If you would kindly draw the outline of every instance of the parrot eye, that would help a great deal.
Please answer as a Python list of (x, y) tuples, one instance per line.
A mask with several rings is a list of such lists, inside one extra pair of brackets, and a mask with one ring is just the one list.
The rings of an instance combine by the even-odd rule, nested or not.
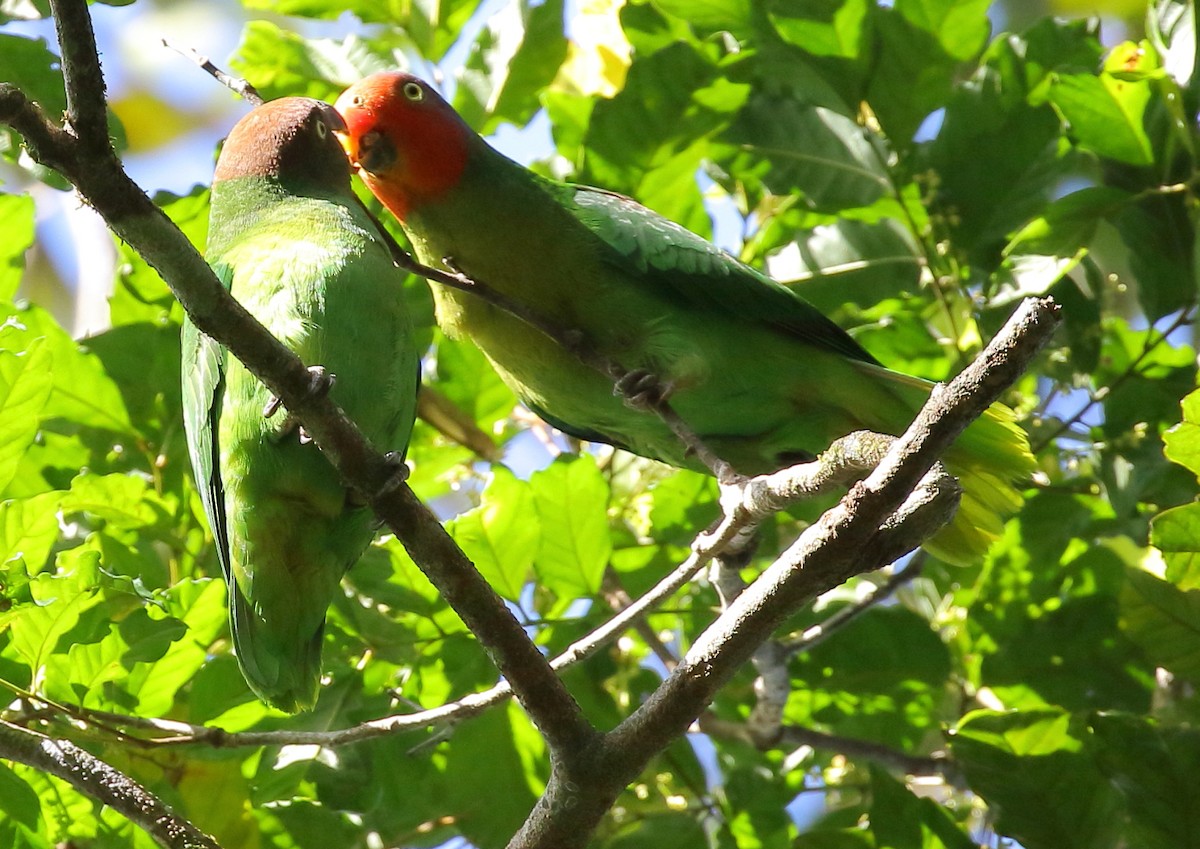
[(318, 121), (315, 126), (315, 131), (318, 138), (323, 141), (327, 138), (329, 131), (328, 125), (323, 121)]
[(415, 103), (420, 102), (424, 99), (425, 93), (423, 87), (418, 83), (414, 81), (409, 81), (404, 84), (402, 88), (402, 92), (407, 99)]

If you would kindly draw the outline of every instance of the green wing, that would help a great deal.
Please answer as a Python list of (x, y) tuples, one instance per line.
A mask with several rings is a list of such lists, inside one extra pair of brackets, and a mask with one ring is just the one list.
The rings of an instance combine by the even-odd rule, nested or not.
[(662, 292), (685, 309), (700, 309), (770, 327), (798, 340), (858, 360), (878, 365), (878, 361), (834, 323), (796, 293), (741, 262), (704, 239), (625, 196), (592, 188), (569, 185), (566, 199), (578, 219), (615, 251), (612, 261)]
[[(185, 315), (181, 335), (183, 410), (189, 453), (196, 483), (215, 539), (218, 556), (225, 578), (230, 579), (229, 543), (224, 488), (219, 466), (218, 426), (224, 389), (226, 349), (203, 333)], [(218, 277), (228, 289), (231, 274), (225, 266), (215, 266)]]

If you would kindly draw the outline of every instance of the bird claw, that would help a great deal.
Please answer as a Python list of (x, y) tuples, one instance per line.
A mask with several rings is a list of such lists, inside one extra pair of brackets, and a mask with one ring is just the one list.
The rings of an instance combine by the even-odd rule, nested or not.
[(307, 390), (308, 400), (315, 400), (326, 396), (335, 384), (336, 380), (336, 375), (327, 371), (323, 366), (315, 365), (307, 368), (311, 379)]
[(620, 395), (631, 408), (642, 410), (654, 410), (670, 397), (674, 390), (673, 384), (661, 380), (657, 375), (645, 370), (638, 369), (627, 372), (615, 381), (614, 393)]
[[(309, 385), (306, 392), (310, 401), (324, 397), (331, 389), (336, 381), (336, 375), (330, 373), (323, 367), (318, 365), (308, 367), (309, 377)], [(280, 410), (283, 405), (282, 399), (272, 393), (262, 411), (263, 418), (271, 418)], [(284, 432), (291, 430), (291, 422), (286, 422), (283, 428)], [(302, 438), (302, 442), (312, 441), (310, 439)]]
[(410, 471), (402, 455), (398, 452), (393, 451), (387, 453), (384, 458), (390, 474), (377, 491), (377, 496), (385, 495), (393, 491), (403, 484), (408, 480)]

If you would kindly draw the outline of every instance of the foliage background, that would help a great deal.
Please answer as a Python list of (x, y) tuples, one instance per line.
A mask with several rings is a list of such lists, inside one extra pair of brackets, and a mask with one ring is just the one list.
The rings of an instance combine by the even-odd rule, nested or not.
[[(1200, 673), (1200, 509), (1195, 506), (1200, 400), (1179, 404), (1195, 386), (1197, 88), (1194, 8), (1183, 2), (1110, 10), (1105, 23), (1053, 20), (1040, 11), (949, 0), (800, 4), (743, 0), (545, 3), (254, 0), (191, 12), (199, 19), (245, 19), (230, 65), (270, 97), (300, 93), (330, 99), (365, 72), (401, 65), (440, 82), (467, 119), (545, 172), (625, 192), (791, 282), (891, 367), (938, 380), (956, 372), (1024, 295), (1051, 293), (1065, 306), (1065, 329), (1007, 400), (1022, 413), (1042, 463), (1025, 507), (983, 564), (962, 570), (923, 559), (893, 596), (786, 663), (792, 690), (777, 739), (747, 733), (755, 675), (750, 668), (715, 701), (705, 728), (672, 746), (621, 798), (595, 839), (598, 846), (960, 847), (1014, 840), (1027, 847), (1184, 847), (1199, 843), (1195, 680)], [(79, 742), (142, 782), (228, 847), (503, 845), (531, 808), (547, 777), (543, 742), (516, 705), (498, 708), (439, 737), (408, 735), (335, 749), (306, 746), (242, 749), (146, 744), (118, 733), (102, 712), (211, 724), (226, 729), (332, 729), (417, 706), (431, 708), (494, 683), (495, 671), (477, 644), (394, 541), (383, 539), (349, 575), (331, 613), (324, 654), (330, 679), (314, 713), (292, 719), (266, 709), (246, 690), (230, 654), (219, 571), (188, 470), (180, 422), (177, 303), (130, 249), (116, 244), (107, 319), (85, 309), (79, 340), (71, 292), (57, 290), (33, 222), (62, 180), (33, 166), (6, 131), (0, 220), (0, 681), (12, 695), (3, 718)], [(422, 425), (410, 449), (414, 488), (446, 518), (455, 538), (551, 653), (601, 623), (622, 591), (635, 597), (685, 556), (692, 537), (716, 516), (715, 487), (704, 478), (601, 449), (584, 451), (533, 423), (472, 347), (439, 337), (422, 283), (408, 290), (427, 318), (427, 378), (503, 447), (502, 462), (488, 463)], [(114, 98), (114, 136), (149, 180), (158, 142), (200, 133), (198, 180), (207, 180), (213, 143), (245, 108), (175, 55), (124, 42), (105, 67), (135, 62), (205, 93), (198, 105), (181, 90), (131, 87)], [(645, 696), (720, 604), (713, 587), (698, 581), (607, 652), (566, 675), (592, 721), (609, 727)], [(0, 761), (0, 845), (151, 846), (141, 831), (54, 778)], [(0, 3), (0, 71), (57, 116), (65, 106), (54, 54), (21, 19), (46, 14), (40, 1)], [(207, 191), (179, 186), (156, 199), (198, 246), (205, 240)], [(859, 600), (887, 576), (868, 576), (829, 594), (788, 624), (797, 633)], [(807, 506), (768, 528), (762, 557), (784, 544), (819, 507)], [(81, 252), (81, 269), (108, 278), (93, 238)], [(194, 30), (176, 40), (216, 55)]]

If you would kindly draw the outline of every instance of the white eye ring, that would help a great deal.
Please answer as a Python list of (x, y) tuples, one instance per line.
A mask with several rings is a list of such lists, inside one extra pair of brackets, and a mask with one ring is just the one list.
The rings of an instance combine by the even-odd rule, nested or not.
[(318, 120), (315, 126), (315, 131), (319, 139), (322, 140), (326, 139), (328, 135), (329, 129), (328, 125), (323, 120)]
[(423, 87), (418, 83), (414, 81), (405, 82), (402, 88), (402, 92), (406, 98), (413, 102), (420, 102), (424, 99), (425, 93)]

